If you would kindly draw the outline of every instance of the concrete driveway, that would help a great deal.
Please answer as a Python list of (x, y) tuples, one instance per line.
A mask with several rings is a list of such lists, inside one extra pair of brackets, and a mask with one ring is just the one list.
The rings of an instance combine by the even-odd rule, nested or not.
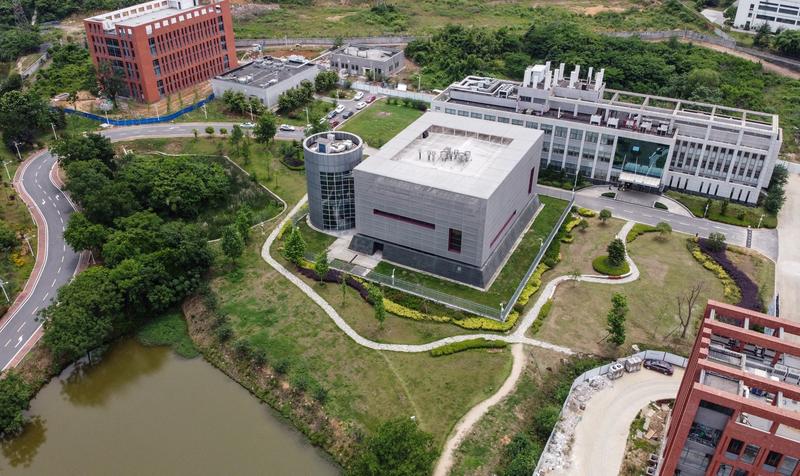
[(798, 236), (800, 236), (800, 176), (796, 173), (790, 173), (789, 180), (785, 187), (787, 199), (779, 214), (779, 224), (778, 231), (779, 251), (776, 269), (776, 289), (779, 295), (779, 316), (800, 322), (800, 294), (798, 290), (800, 286), (800, 244), (798, 244)]
[(670, 377), (645, 369), (635, 373), (625, 375), (610, 386), (596, 393), (587, 403), (580, 422), (576, 425), (569, 467), (549, 474), (561, 476), (582, 475), (603, 476), (617, 476), (622, 463), (630, 425), (639, 411), (649, 403), (656, 400), (676, 398), (684, 370), (676, 367), (674, 375)]

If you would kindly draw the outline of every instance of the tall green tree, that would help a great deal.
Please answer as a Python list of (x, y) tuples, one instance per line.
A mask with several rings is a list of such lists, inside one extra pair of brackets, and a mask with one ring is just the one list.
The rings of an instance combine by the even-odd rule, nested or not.
[(118, 96), (123, 93), (126, 89), (124, 74), (121, 69), (112, 65), (110, 61), (105, 60), (101, 60), (98, 65), (97, 70), (97, 77), (101, 92), (109, 98), (116, 108)]
[(382, 289), (378, 285), (374, 285), (369, 288), (369, 299), (373, 306), (375, 319), (379, 321), (381, 327), (386, 317), (386, 313), (384, 301), (384, 297)]
[(240, 235), (244, 239), (245, 243), (249, 241), (250, 233), (255, 220), (252, 209), (246, 205), (238, 208), (235, 220), (235, 224)]
[(327, 252), (324, 250), (317, 255), (315, 262), (315, 271), (321, 283), (330, 270), (330, 266), (328, 257)]
[(431, 474), (433, 463), (437, 456), (438, 450), (431, 435), (420, 430), (415, 422), (406, 418), (386, 422), (380, 425), (376, 432), (366, 439), (360, 452), (356, 457), (348, 472), (349, 476), (417, 476)]
[(81, 212), (76, 212), (71, 215), (64, 232), (64, 239), (75, 251), (88, 250), (101, 250), (106, 241), (109, 231), (103, 224), (93, 223)]
[(30, 385), (22, 378), (18, 372), (11, 370), (6, 373), (4, 378), (0, 379), (0, 437), (6, 437), (16, 435), (22, 430), (24, 422), (24, 416), (23, 412), (28, 408), (33, 391)]
[(37, 131), (49, 126), (49, 118), (48, 105), (41, 96), (32, 91), (18, 91), (14, 90), (0, 96), (0, 127), (4, 143), (10, 150), (14, 150), (13, 142), (16, 141), (22, 144), (31, 144)]
[(306, 245), (298, 226), (293, 226), (286, 239), (284, 254), (289, 261), (299, 265), (304, 256), (306, 248)]
[(58, 158), (60, 163), (65, 166), (78, 161), (98, 160), (112, 170), (115, 168), (114, 158), (115, 152), (109, 139), (96, 133), (88, 133), (86, 134), (64, 135), (52, 145), (51, 150)]
[(625, 341), (625, 324), (626, 316), (628, 311), (627, 300), (625, 296), (619, 293), (615, 293), (612, 297), (612, 307), (607, 316), (607, 329), (611, 343), (618, 347), (622, 345)]
[(267, 146), (273, 139), (277, 133), (277, 129), (275, 117), (272, 113), (267, 112), (261, 115), (258, 120), (254, 129), (254, 135), (256, 142)]
[(238, 229), (235, 225), (228, 225), (223, 229), (222, 236), (221, 246), (224, 253), (230, 260), (235, 262), (242, 256), (245, 247), (245, 243)]
[(625, 246), (621, 239), (616, 238), (607, 246), (608, 258), (608, 263), (615, 267), (621, 266), (625, 261), (626, 253)]

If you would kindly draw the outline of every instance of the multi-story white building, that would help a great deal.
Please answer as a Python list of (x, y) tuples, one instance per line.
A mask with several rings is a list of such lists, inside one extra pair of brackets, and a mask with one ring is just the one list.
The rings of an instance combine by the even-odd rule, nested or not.
[(800, 28), (800, 0), (739, 0), (736, 15), (733, 22), (734, 26), (738, 28), (749, 29), (755, 29), (766, 22), (772, 31), (780, 29), (796, 29)]
[(579, 65), (565, 78), (563, 63), (553, 71), (549, 64), (527, 67), (523, 82), (471, 76), (450, 86), (432, 101), (432, 111), (537, 129), (545, 133), (540, 166), (562, 168), (571, 173), (578, 171), (595, 182), (619, 183), (638, 188), (661, 191), (667, 188), (750, 204), (756, 203), (762, 189), (768, 185), (782, 142), (782, 135), (777, 115), (728, 107), (608, 89), (603, 81), (604, 69), (594, 74), (592, 67), (582, 79)]

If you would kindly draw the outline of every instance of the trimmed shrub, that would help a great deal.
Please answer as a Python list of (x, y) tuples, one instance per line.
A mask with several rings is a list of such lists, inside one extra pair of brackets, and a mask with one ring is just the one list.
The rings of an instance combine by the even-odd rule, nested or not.
[(601, 196), (609, 198), (613, 198), (612, 199), (616, 197), (616, 193), (614, 192), (605, 192), (601, 194)]
[(574, 237), (573, 235), (568, 233), (561, 238), (561, 242), (564, 243), (571, 243), (574, 241)]
[(537, 292), (541, 286), (542, 282), (541, 277), (550, 267), (543, 263), (540, 263), (532, 275), (522, 292), (517, 302), (514, 306), (516, 311), (521, 312), (527, 304), (531, 296)]
[(433, 357), (436, 357), (448, 355), (472, 349), (487, 348), (505, 348), (508, 342), (495, 340), (489, 340), (481, 338), (476, 339), (472, 339), (445, 345), (431, 350), (429, 354)]
[(741, 301), (741, 291), (728, 273), (713, 259), (702, 251), (692, 239), (688, 239), (688, 245), (689, 249), (695, 259), (706, 269), (714, 273), (721, 282), (723, 286), (723, 292), (725, 297), (732, 303), (737, 303)]
[(552, 298), (546, 301), (542, 306), (537, 316), (537, 319), (533, 323), (530, 328), (530, 334), (534, 335), (538, 332), (547, 316), (548, 316), (552, 306), (553, 302)]
[(668, 210), (668, 207), (664, 204), (660, 202), (656, 201), (654, 204), (654, 208), (664, 210)]
[(577, 212), (580, 216), (585, 217), (594, 217), (598, 214), (595, 211), (587, 208), (578, 208)]
[(719, 251), (712, 249), (710, 241), (705, 239), (700, 239), (699, 244), (700, 250), (722, 267), (738, 288), (740, 292), (740, 300), (735, 304), (749, 309), (759, 311), (764, 311), (764, 306), (759, 291), (758, 285), (745, 273), (736, 266), (728, 257), (726, 250)]
[(645, 224), (637, 223), (631, 229), (626, 236), (626, 242), (629, 243), (635, 240), (639, 236), (646, 233), (656, 232), (659, 230), (654, 226), (647, 225)]
[(599, 256), (592, 261), (593, 269), (599, 273), (610, 276), (621, 276), (630, 272), (630, 268), (626, 260), (619, 266), (614, 266), (609, 263), (607, 256)]

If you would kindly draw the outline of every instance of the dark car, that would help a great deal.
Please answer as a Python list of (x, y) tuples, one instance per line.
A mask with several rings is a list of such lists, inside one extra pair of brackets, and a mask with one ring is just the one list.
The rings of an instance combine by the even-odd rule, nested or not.
[(673, 366), (669, 363), (665, 361), (661, 360), (650, 359), (646, 359), (642, 365), (646, 368), (669, 376), (673, 375), (674, 371)]
[(338, 113), (334, 110), (331, 110), (327, 115), (326, 117), (329, 119), (333, 119)]
[(346, 111), (342, 116), (342, 118), (346, 120), (346, 119), (350, 118), (353, 114), (353, 111)]
[(336, 120), (332, 120), (331, 122), (330, 120), (330, 126), (335, 128), (336, 127), (340, 124), (340, 121)]

